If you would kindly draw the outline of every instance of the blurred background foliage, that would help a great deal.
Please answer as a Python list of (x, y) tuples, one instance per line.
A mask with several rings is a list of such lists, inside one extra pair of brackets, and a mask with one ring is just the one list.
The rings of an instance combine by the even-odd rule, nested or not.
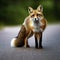
[(27, 17), (29, 15), (28, 12), (28, 7), (30, 6), (34, 8), (34, 9), (38, 8), (36, 7), (41, 4), (43, 6), (44, 10), (44, 14), (46, 18), (49, 23), (56, 23), (60, 22), (60, 0), (0, 0), (0, 25), (17, 25), (22, 24), (26, 16)]

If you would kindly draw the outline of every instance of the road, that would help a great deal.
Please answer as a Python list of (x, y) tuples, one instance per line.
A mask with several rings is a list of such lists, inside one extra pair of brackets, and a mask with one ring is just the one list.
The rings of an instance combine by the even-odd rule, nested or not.
[(2, 30), (0, 30), (0, 60), (60, 60), (60, 25), (54, 24), (56, 25), (48, 25), (46, 29), (43, 33), (43, 44), (42, 42), (43, 46), (43, 49), (36, 49), (34, 45), (35, 45), (34, 37), (31, 37), (29, 40), (29, 44), (31, 48), (26, 48), (22, 47), (18, 48), (11, 48), (10, 46), (10, 42), (13, 37), (17, 36), (18, 32), (19, 32), (20, 28), (19, 26), (13, 27), (6, 27)]

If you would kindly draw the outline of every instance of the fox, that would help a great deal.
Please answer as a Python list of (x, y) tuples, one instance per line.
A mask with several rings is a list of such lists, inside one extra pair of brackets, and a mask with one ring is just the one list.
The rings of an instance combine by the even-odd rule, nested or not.
[(21, 24), (21, 28), (16, 38), (13, 38), (11, 41), (11, 47), (22, 47), (23, 46), (27, 48), (28, 47), (30, 47), (28, 43), (28, 39), (34, 35), (35, 41), (35, 48), (43, 48), (42, 43), (42, 37), (43, 33), (46, 28), (47, 24), (47, 20), (45, 18), (43, 13), (43, 9), (42, 5), (40, 5), (36, 8), (38, 9), (33, 9), (32, 7), (28, 7), (28, 10), (29, 14), (25, 19), (22, 25)]

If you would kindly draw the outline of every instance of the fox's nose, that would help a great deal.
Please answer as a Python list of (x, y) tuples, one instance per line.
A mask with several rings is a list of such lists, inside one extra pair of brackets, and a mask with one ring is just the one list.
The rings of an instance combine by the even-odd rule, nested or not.
[(36, 22), (36, 17), (35, 20)]
[(40, 19), (36, 18), (35, 17), (35, 21), (38, 21)]

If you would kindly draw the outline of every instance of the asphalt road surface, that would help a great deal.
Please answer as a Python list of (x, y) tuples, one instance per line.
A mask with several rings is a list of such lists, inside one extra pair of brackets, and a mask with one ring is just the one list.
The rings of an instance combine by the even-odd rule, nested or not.
[(43, 49), (37, 49), (35, 48), (35, 44), (34, 37), (31, 37), (29, 40), (29, 44), (31, 48), (26, 48), (22, 47), (18, 48), (11, 48), (10, 46), (10, 42), (13, 37), (17, 36), (18, 32), (19, 32), (20, 28), (19, 26), (13, 27), (6, 27), (2, 30), (0, 30), (0, 60), (60, 60), (60, 25), (54, 24), (56, 25), (48, 25), (46, 29), (43, 33), (43, 44), (42, 42), (43, 46)]

